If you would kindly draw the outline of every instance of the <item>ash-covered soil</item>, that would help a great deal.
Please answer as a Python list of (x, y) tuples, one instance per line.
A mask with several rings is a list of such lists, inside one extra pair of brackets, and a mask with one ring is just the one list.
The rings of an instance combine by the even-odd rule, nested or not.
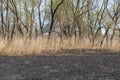
[(0, 59), (0, 80), (120, 80), (120, 55), (118, 54), (114, 55), (110, 54), (111, 55), (106, 55), (100, 54), (102, 55), (91, 55), (73, 56), (31, 56), (17, 57), (13, 57), (1, 56)]

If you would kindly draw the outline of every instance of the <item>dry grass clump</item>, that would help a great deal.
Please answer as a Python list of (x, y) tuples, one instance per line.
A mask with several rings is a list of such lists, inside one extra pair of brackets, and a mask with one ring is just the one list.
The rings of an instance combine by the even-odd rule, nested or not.
[(101, 47), (98, 46), (99, 41), (96, 41), (95, 46), (93, 47), (90, 46), (90, 43), (88, 39), (84, 39), (81, 43), (79, 42), (80, 43), (73, 41), (75, 40), (74, 38), (68, 39), (64, 39), (62, 43), (62, 45), (60, 39), (58, 38), (52, 38), (49, 40), (49, 44), (47, 41), (47, 38), (42, 38), (40, 37), (36, 39), (33, 39), (29, 40), (31, 39), (19, 38), (17, 37), (15, 38), (14, 39), (10, 41), (4, 40), (1, 39), (0, 42), (0, 55), (16, 56), (32, 55), (42, 55), (42, 51), (56, 51), (62, 49), (109, 49), (113, 51), (119, 51), (120, 47), (119, 43), (117, 41), (113, 41), (113, 45), (111, 46), (106, 46), (106, 44), (105, 44)]

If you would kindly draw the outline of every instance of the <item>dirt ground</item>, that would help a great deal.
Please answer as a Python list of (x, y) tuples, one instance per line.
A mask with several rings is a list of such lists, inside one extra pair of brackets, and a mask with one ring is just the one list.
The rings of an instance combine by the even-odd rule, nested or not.
[[(67, 52), (65, 52), (67, 56), (63, 56), (64, 55), (62, 54), (58, 54), (62, 56), (24, 56), (20, 57), (16, 56), (12, 57), (2, 56), (0, 58), (0, 80), (120, 80), (120, 57), (119, 52), (113, 53), (104, 52), (100, 51), (99, 53), (95, 55), (96, 54), (89, 55), (86, 51), (86, 55), (77, 56), (73, 55), (72, 51), (68, 50), (65, 51)], [(63, 53), (61, 52), (59, 51), (59, 53)], [(77, 52), (74, 54), (78, 54)], [(46, 55), (48, 54), (47, 52)], [(70, 53), (72, 54), (69, 54)]]

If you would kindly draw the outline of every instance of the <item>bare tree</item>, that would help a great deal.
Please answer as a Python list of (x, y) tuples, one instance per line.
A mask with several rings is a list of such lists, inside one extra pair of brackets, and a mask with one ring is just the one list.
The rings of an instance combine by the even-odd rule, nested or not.
[(48, 41), (51, 35), (52, 30), (54, 22), (54, 17), (56, 13), (56, 12), (61, 5), (63, 4), (64, 0), (60, 0), (62, 1), (54, 8), (56, 9), (53, 9), (53, 0), (51, 0), (51, 21), (49, 31)]
[(0, 1), (1, 2), (0, 7), (1, 5), (1, 21), (2, 33), (4, 40), (5, 38), (6, 35), (5, 34), (4, 21), (3, 9), (4, 11), (3, 6), (3, 0)]

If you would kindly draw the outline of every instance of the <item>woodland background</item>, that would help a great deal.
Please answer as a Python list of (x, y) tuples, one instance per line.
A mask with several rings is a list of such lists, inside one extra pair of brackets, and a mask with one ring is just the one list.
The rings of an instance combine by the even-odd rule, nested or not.
[(0, 0), (0, 49), (0, 53), (3, 54), (17, 54), (15, 53), (24, 54), (28, 53), (31, 54), (37, 54), (41, 52), (42, 50), (55, 49), (71, 49), (76, 48), (80, 49), (85, 48), (111, 48), (119, 50), (120, 46), (120, 1), (118, 0)]

